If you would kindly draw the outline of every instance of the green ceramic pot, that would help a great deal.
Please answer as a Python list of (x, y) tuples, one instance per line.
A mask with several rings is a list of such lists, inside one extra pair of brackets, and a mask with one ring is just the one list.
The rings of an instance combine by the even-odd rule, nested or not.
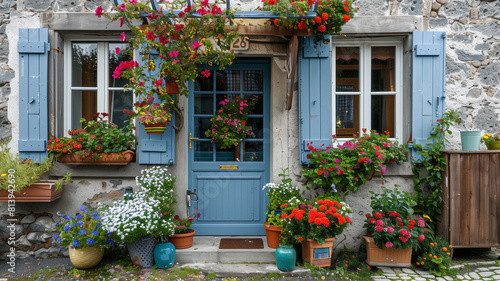
[(498, 139), (494, 141), (494, 142), (487, 146), (488, 150), (500, 150), (500, 140)]

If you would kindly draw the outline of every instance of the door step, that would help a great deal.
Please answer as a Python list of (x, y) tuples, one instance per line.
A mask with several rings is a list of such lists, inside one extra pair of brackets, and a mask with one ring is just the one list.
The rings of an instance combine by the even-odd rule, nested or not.
[[(275, 264), (275, 249), (267, 247), (267, 241), (265, 236), (249, 236), (245, 237), (239, 236), (194, 236), (193, 246), (187, 249), (182, 249), (176, 250), (176, 262), (181, 264), (200, 263), (209, 263), (232, 264), (244, 263), (265, 264)], [(264, 246), (264, 249), (219, 249), (220, 241), (221, 238), (262, 238)]]

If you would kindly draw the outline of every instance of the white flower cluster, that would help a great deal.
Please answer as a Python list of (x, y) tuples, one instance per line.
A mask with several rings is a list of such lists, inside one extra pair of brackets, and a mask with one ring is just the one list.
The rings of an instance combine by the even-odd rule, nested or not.
[(293, 197), (288, 200), (288, 204), (291, 205), (297, 205), (301, 203), (301, 200), (298, 198), (294, 196), (295, 197)]
[[(166, 222), (161, 220), (161, 215), (158, 211), (160, 201), (147, 195), (145, 191), (139, 191), (128, 195), (127, 199), (117, 201), (110, 207), (103, 211), (101, 218), (103, 226), (108, 232), (112, 232), (123, 242), (130, 242), (135, 240), (140, 237), (151, 234), (156, 235), (173, 235), (174, 225), (170, 220)], [(162, 227), (171, 231), (168, 233), (163, 233), (159, 227), (163, 222), (170, 225)]]
[(342, 201), (338, 203), (341, 205), (341, 208), (336, 211), (341, 215), (341, 216), (346, 217), (346, 216), (350, 218), (351, 220), (351, 216), (352, 210), (348, 204)]
[(170, 174), (166, 168), (162, 168), (158, 166), (153, 167), (148, 169), (141, 170), (141, 176), (136, 177), (136, 182), (139, 187), (146, 191), (150, 191), (152, 190), (156, 191), (160, 191), (164, 193), (173, 193), (173, 186), (175, 182), (175, 177)]

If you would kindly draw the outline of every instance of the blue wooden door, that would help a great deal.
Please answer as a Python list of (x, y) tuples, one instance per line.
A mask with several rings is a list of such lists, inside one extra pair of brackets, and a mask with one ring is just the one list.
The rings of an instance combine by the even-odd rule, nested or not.
[[(188, 179), (188, 189), (191, 199), (190, 214), (197, 208), (200, 213), (200, 217), (192, 226), (197, 235), (264, 235), (263, 223), (265, 218), (266, 195), (262, 188), (270, 179), (270, 153), (270, 99), (269, 95), (270, 83), (270, 65), (268, 59), (239, 59), (222, 71), (211, 69), (211, 75), (207, 78), (200, 78), (190, 84), (189, 104), (188, 153), (189, 160)], [(205, 136), (205, 131), (209, 130), (211, 125), (210, 119), (214, 116), (215, 111), (221, 107), (220, 102), (226, 99), (233, 100), (236, 96), (245, 99), (257, 98), (256, 106), (248, 116), (247, 125), (252, 126), (254, 135), (246, 139), (236, 148), (221, 149), (220, 145), (211, 142), (211, 138)]]

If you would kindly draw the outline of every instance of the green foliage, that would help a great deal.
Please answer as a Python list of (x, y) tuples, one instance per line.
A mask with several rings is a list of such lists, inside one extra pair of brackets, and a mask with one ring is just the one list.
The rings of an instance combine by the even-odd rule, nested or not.
[(61, 221), (54, 224), (56, 228), (61, 234), (54, 234), (52, 238), (53, 242), (52, 243), (53, 245), (57, 244), (63, 247), (67, 247), (68, 246), (75, 249), (79, 249), (88, 247), (107, 248), (115, 243), (111, 239), (111, 234), (106, 231), (102, 226), (101, 220), (99, 212), (90, 210), (82, 206), (74, 217), (70, 215), (63, 215), (62, 213), (58, 212)]
[[(11, 190), (14, 192), (18, 192), (34, 183), (40, 182), (40, 176), (51, 169), (54, 159), (52, 158), (46, 158), (40, 163), (35, 163), (30, 160), (32, 159), (25, 159), (20, 161), (18, 154), (13, 155), (8, 148), (9, 139), (0, 141), (0, 190)], [(61, 179), (57, 180), (55, 188), (57, 190), (61, 189), (63, 184), (71, 182), (71, 173), (66, 173)]]
[(275, 212), (273, 209), (269, 214), (269, 209), (266, 213), (267, 217), (266, 223), (270, 225), (279, 226), (281, 225), (281, 221), (280, 216), (279, 214), (275, 214)]
[(378, 172), (382, 177), (386, 170), (384, 163), (392, 158), (399, 164), (406, 160), (407, 149), (407, 145), (401, 145), (396, 141), (390, 140), (390, 133), (380, 134), (373, 130), (368, 133), (363, 128), (363, 134), (359, 136), (355, 135), (353, 139), (345, 142), (341, 145), (337, 143), (334, 135), (332, 146), (320, 147), (313, 147), (311, 143), (308, 143), (308, 148), (311, 152), (307, 156), (312, 166), (306, 167), (300, 172), (305, 176), (313, 180), (316, 185), (328, 190), (332, 189), (337, 192), (337, 185), (342, 192), (356, 191), (362, 185), (366, 184), (366, 178), (374, 171)]
[(93, 120), (87, 121), (84, 117), (80, 121), (84, 128), (71, 130), (68, 131), (71, 137), (66, 137), (56, 138), (51, 136), (49, 143), (46, 148), (48, 153), (58, 157), (66, 153), (77, 153), (82, 159), (93, 160), (101, 158), (101, 153), (122, 152), (126, 150), (135, 150), (135, 136), (132, 129), (133, 123), (130, 122), (125, 128), (121, 129), (116, 125), (106, 119), (110, 114), (105, 113), (96, 113)]
[(277, 184), (273, 183), (267, 183), (263, 188), (263, 190), (267, 188), (268, 189), (267, 196), (269, 200), (269, 204), (267, 207), (267, 211), (275, 209), (281, 209), (281, 206), (289, 202), (291, 199), (302, 200), (302, 197), (300, 193), (300, 188), (296, 187), (291, 184), (292, 180), (286, 172), (288, 168), (282, 169), (282, 173), (278, 174), (281, 179), (281, 183)]
[[(430, 142), (423, 147), (420, 145), (415, 145), (423, 157), (421, 164), (413, 160), (414, 168), (413, 167), (415, 190), (417, 197), (417, 205), (414, 210), (418, 213), (424, 214), (430, 217), (433, 222), (429, 221), (429, 227), (434, 233), (437, 222), (441, 221), (441, 215), (442, 193), (441, 186), (446, 165), (446, 161), (441, 152), (445, 149), (445, 142), (449, 142), (446, 138), (446, 133), (451, 134), (450, 126), (461, 121), (457, 112), (452, 110), (444, 113), (442, 118), (437, 120), (437, 126), (435, 126), (429, 138)], [(423, 188), (428, 188), (427, 197), (424, 198)], [(421, 177), (423, 168), (427, 172), (425, 177)]]
[(361, 260), (358, 253), (354, 252), (355, 251), (344, 246), (344, 251), (338, 254), (335, 264), (336, 268), (340, 268), (344, 270), (349, 270), (356, 273), (358, 276), (366, 278), (371, 276), (371, 267)]
[(419, 242), (425, 241), (425, 222), (421, 216), (414, 216), (412, 208), (416, 203), (413, 195), (405, 191), (401, 191), (396, 188), (392, 190), (382, 186), (383, 194), (376, 194), (371, 190), (371, 206), (373, 214), (367, 213), (364, 227), (372, 234), (375, 243), (380, 249), (384, 246), (388, 248), (401, 248), (405, 249), (409, 248), (413, 245), (416, 251)]
[(441, 276), (448, 275), (451, 259), (451, 251), (452, 245), (449, 244), (443, 236), (433, 237), (435, 236), (430, 235), (426, 243), (422, 243), (420, 250), (419, 249), (416, 265), (428, 270), (432, 274), (436, 276)]

